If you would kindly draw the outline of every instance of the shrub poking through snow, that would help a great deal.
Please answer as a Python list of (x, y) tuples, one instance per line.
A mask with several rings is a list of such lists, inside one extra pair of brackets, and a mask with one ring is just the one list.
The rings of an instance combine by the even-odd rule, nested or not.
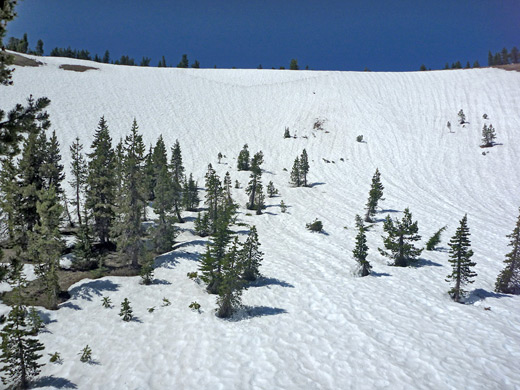
[(85, 363), (86, 362), (91, 362), (92, 360), (92, 351), (88, 344), (82, 349), (82, 350), (80, 353), (80, 361)]
[(61, 364), (63, 361), (59, 353), (60, 352), (56, 352), (52, 354), (49, 354), (50, 358), (49, 357), (49, 362), (53, 363), (57, 363)]
[(195, 302), (192, 302), (189, 306), (190, 309), (194, 311), (196, 311), (200, 313), (201, 312), (200, 310), (201, 306), (198, 302), (194, 301)]
[(198, 273), (196, 272), (190, 272), (186, 274), (188, 275), (187, 276), (188, 278), (193, 280), (197, 278), (198, 277)]
[(105, 308), (111, 308), (112, 306), (111, 302), (112, 303), (111, 299), (107, 296), (104, 296), (102, 299), (102, 306)]
[(289, 131), (289, 127), (286, 127), (284, 133), (284, 138), (291, 138), (290, 132)]
[(121, 304), (121, 309), (119, 315), (120, 316), (122, 317), (123, 321), (127, 322), (132, 320), (133, 316), (133, 311), (127, 298), (125, 298)]
[(478, 275), (470, 269), (476, 265), (476, 262), (471, 262), (470, 258), (473, 256), (473, 252), (470, 248), (469, 231), (467, 224), (467, 215), (465, 215), (461, 221), (459, 226), (448, 244), (450, 247), (449, 253), (450, 257), (449, 261), (452, 265), (453, 269), (451, 274), (446, 277), (446, 282), (453, 281), (455, 284), (449, 292), (452, 298), (456, 302), (460, 302), (460, 300), (466, 293), (462, 287), (466, 284), (474, 282), (470, 279)]
[(280, 210), (283, 214), (284, 213), (287, 211), (287, 207), (283, 200), (281, 200), (280, 205)]
[(407, 207), (406, 207), (402, 220), (392, 220), (389, 215), (385, 219), (383, 228), (387, 235), (384, 239), (384, 245), (386, 250), (379, 249), (380, 253), (384, 256), (388, 257), (394, 261), (392, 265), (404, 267), (408, 266), (415, 262), (422, 252), (423, 249), (418, 249), (414, 247), (413, 242), (421, 239), (421, 236), (417, 234), (418, 232), (418, 228), (417, 221), (412, 222), (412, 215)]
[(441, 228), (427, 241), (426, 246), (426, 250), (431, 251), (435, 250), (435, 248), (441, 241), (441, 235), (447, 228), (447, 226), (445, 226)]
[(323, 225), (321, 221), (317, 219), (316, 219), (311, 223), (306, 224), (306, 228), (312, 232), (321, 232), (323, 229)]
[(165, 297), (163, 297), (162, 302), (163, 302), (162, 305), (164, 307), (170, 306), (171, 304), (170, 300)]
[(504, 260), (505, 268), (498, 276), (495, 286), (495, 291), (510, 294), (520, 294), (520, 214), (519, 216), (516, 225), (512, 233), (506, 237), (510, 239), (508, 246), (512, 246), (512, 251), (506, 255), (506, 259)]
[(149, 285), (152, 284), (154, 277), (154, 262), (155, 260), (153, 254), (150, 252), (146, 251), (144, 254), (144, 260), (140, 271), (140, 275), (142, 279), (142, 283), (145, 285)]
[(278, 194), (278, 190), (274, 187), (274, 185), (272, 181), (270, 181), (267, 187), (267, 192), (269, 197), (271, 198)]
[(359, 135), (356, 137), (356, 141), (360, 143), (363, 142), (363, 135)]

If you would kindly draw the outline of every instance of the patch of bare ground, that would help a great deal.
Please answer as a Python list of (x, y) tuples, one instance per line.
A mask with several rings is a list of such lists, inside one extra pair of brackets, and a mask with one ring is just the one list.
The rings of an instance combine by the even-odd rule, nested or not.
[(80, 72), (84, 72), (88, 70), (98, 70), (99, 68), (92, 67), (88, 66), (78, 65), (67, 64), (63, 64), (58, 67), (61, 69), (71, 71)]
[(515, 63), (517, 64), (498, 65), (493, 66), (491, 67), (510, 71), (515, 71), (519, 72), (520, 70), (520, 63)]
[(14, 60), (13, 64), (17, 66), (27, 67), (37, 67), (43, 65), (43, 63), (39, 61), (38, 61), (28, 58), (16, 53), (11, 53), (11, 55), (14, 59)]

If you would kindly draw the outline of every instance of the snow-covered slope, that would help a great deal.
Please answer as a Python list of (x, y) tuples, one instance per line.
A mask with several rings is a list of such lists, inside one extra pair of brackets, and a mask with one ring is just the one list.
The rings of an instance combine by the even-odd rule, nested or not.
[[(0, 107), (7, 110), (30, 95), (52, 99), (49, 114), (61, 141), (66, 167), (69, 161), (68, 147), (77, 135), (88, 147), (100, 116), (105, 115), (114, 141), (126, 135), (135, 116), (147, 143), (154, 143), (161, 133), (168, 146), (180, 141), (186, 168), (202, 183), (208, 162), (222, 175), (229, 170), (233, 179), (245, 185), (248, 173), (236, 171), (236, 156), (246, 142), (251, 152), (264, 151), (264, 183), (272, 180), (282, 196), (270, 199), (264, 216), (248, 216), (242, 208), (238, 220), (257, 226), (265, 255), (262, 271), (266, 278), (244, 292), (243, 302), (247, 307), (231, 322), (214, 317), (215, 298), (185, 276), (196, 269), (206, 241), (191, 234), (192, 222), (185, 223), (178, 248), (157, 260), (156, 285), (141, 286), (138, 278), (107, 278), (82, 282), (71, 288), (72, 299), (55, 312), (47, 312), (49, 333), (42, 334), (48, 353), (59, 351), (64, 359), (63, 365), (46, 364), (39, 386), (76, 386), (81, 389), (254, 389), (420, 389), (513, 389), (520, 383), (520, 298), (493, 293), (494, 283), (508, 249), (506, 235), (512, 232), (520, 204), (520, 113), (520, 73), (486, 69), (401, 73), (385, 73), (149, 68), (114, 66), (67, 59), (43, 58), (44, 67), (15, 69), (14, 86), (1, 88)], [(409, 206), (425, 240), (444, 225), (443, 248), (467, 212), (477, 274), (467, 305), (453, 304), (446, 292), (450, 287), (444, 280), (450, 269), (446, 251), (424, 252), (418, 268), (391, 268), (376, 249), (382, 246), (382, 223), (378, 223), (368, 234), (369, 256), (375, 275), (361, 279), (353, 276), (354, 216), (362, 213), (375, 168), (381, 171), (385, 199), (377, 219), (399, 216)], [(291, 188), (288, 183), (292, 163), (305, 147), (309, 155), (311, 188)], [(484, 150), (479, 147), (483, 123), (495, 126), (499, 145)], [(139, 320), (125, 324), (118, 315), (119, 303), (128, 296)], [(89, 343), (97, 364), (80, 363), (78, 353)], [(100, 68), (80, 73), (59, 69), (60, 64), (79, 64)], [(312, 234), (304, 226), (317, 218), (323, 220), (325, 234)], [(110, 296), (116, 308), (101, 308), (101, 296)], [(246, 198), (243, 188), (234, 192), (235, 199), (244, 206)], [(457, 113), (462, 108), (469, 124), (458, 126)], [(187, 307), (193, 300), (202, 304), (202, 315)], [(316, 119), (324, 120), (324, 131), (312, 130)], [(282, 139), (286, 125), (297, 139)], [(290, 207), (284, 215), (279, 208), (281, 198)], [(367, 143), (356, 143), (356, 136), (362, 134)], [(161, 308), (163, 296), (173, 305)], [(227, 156), (218, 164), (217, 153)], [(453, 134), (445, 125), (450, 120)]]

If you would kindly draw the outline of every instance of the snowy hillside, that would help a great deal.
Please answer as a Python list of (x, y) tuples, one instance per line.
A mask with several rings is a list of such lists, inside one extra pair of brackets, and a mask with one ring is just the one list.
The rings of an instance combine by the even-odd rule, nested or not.
[[(0, 106), (4, 111), (32, 96), (47, 96), (52, 102), (48, 112), (61, 143), (64, 164), (69, 170), (69, 146), (78, 135), (88, 150), (100, 116), (105, 116), (114, 142), (127, 134), (135, 117), (148, 145), (162, 134), (168, 147), (179, 139), (185, 166), (201, 184), (209, 162), (222, 178), (226, 171), (243, 185), (232, 194), (243, 207), (248, 173), (236, 170), (236, 157), (246, 142), (251, 152), (264, 151), (263, 182), (273, 181), (281, 196), (267, 199), (267, 210), (262, 216), (248, 216), (242, 206), (238, 221), (257, 226), (265, 257), (261, 271), (265, 277), (243, 294), (245, 309), (230, 322), (214, 317), (215, 299), (185, 275), (198, 269), (198, 257), (207, 241), (192, 234), (193, 222), (184, 223), (176, 250), (157, 259), (156, 285), (139, 285), (139, 278), (108, 278), (82, 281), (70, 289), (72, 299), (55, 312), (47, 311), (49, 332), (40, 335), (48, 353), (59, 351), (64, 360), (62, 365), (46, 363), (39, 382), (40, 388), (121, 389), (506, 389), (520, 388), (520, 297), (494, 294), (494, 286), (520, 206), (520, 73), (494, 69), (482, 69), (396, 73), (151, 68), (116, 66), (69, 59), (44, 57), (42, 67), (16, 67), (13, 87), (1, 87)], [(442, 248), (454, 233), (460, 219), (467, 213), (477, 275), (467, 305), (455, 304), (447, 294), (446, 276), (451, 272), (446, 251), (424, 252), (417, 268), (390, 267), (376, 249), (383, 246), (381, 221), (368, 232), (369, 258), (375, 273), (367, 278), (353, 277), (354, 216), (363, 213), (372, 176), (378, 167), (385, 190), (378, 221), (389, 215), (401, 218), (403, 210), (409, 206), (424, 241), (445, 224)], [(288, 182), (293, 161), (305, 148), (309, 155), (311, 188), (292, 188)], [(483, 124), (494, 125), (499, 145), (489, 149), (479, 148)], [(125, 323), (118, 317), (119, 303), (127, 296), (139, 321)], [(325, 234), (311, 234), (304, 226), (316, 218), (323, 220)], [(80, 363), (78, 353), (88, 343), (97, 364)], [(59, 69), (60, 64), (78, 64), (99, 68), (80, 72)], [(101, 306), (101, 296), (109, 296), (116, 307), (107, 310)], [(468, 124), (459, 126), (456, 113), (463, 108)], [(202, 304), (202, 315), (188, 309), (192, 300)], [(324, 120), (323, 131), (312, 129), (316, 119)], [(298, 138), (283, 139), (285, 126)], [(289, 207), (286, 214), (279, 212), (282, 198)], [(161, 308), (163, 296), (173, 305)], [(216, 159), (219, 152), (226, 156), (219, 165)], [(356, 142), (357, 135), (364, 135), (365, 143)]]

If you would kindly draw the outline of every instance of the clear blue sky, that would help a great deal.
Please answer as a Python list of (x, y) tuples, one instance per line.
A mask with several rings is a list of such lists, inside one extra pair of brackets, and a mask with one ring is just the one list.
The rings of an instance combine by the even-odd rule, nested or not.
[(184, 52), (191, 62), (197, 58), (202, 67), (245, 68), (288, 66), (291, 58), (297, 59), (301, 69), (307, 65), (312, 69), (351, 70), (398, 71), (417, 70), (422, 63), (433, 69), (442, 68), (446, 62), (462, 62), (478, 60), (482, 66), (486, 66), (488, 49), (495, 52), (504, 48), (520, 47), (520, 1), (516, 0), (329, 0), (184, 0), (22, 0), (17, 7), (18, 17), (8, 25), (8, 36), (20, 37), (27, 31), (31, 49), (39, 38), (44, 41), (45, 55), (54, 47), (71, 47), (75, 49), (85, 49), (101, 56), (107, 48), (113, 60), (127, 54), (138, 62), (143, 56), (152, 57), (151, 65), (156, 66), (161, 56), (165, 56), (168, 65), (176, 65)]

